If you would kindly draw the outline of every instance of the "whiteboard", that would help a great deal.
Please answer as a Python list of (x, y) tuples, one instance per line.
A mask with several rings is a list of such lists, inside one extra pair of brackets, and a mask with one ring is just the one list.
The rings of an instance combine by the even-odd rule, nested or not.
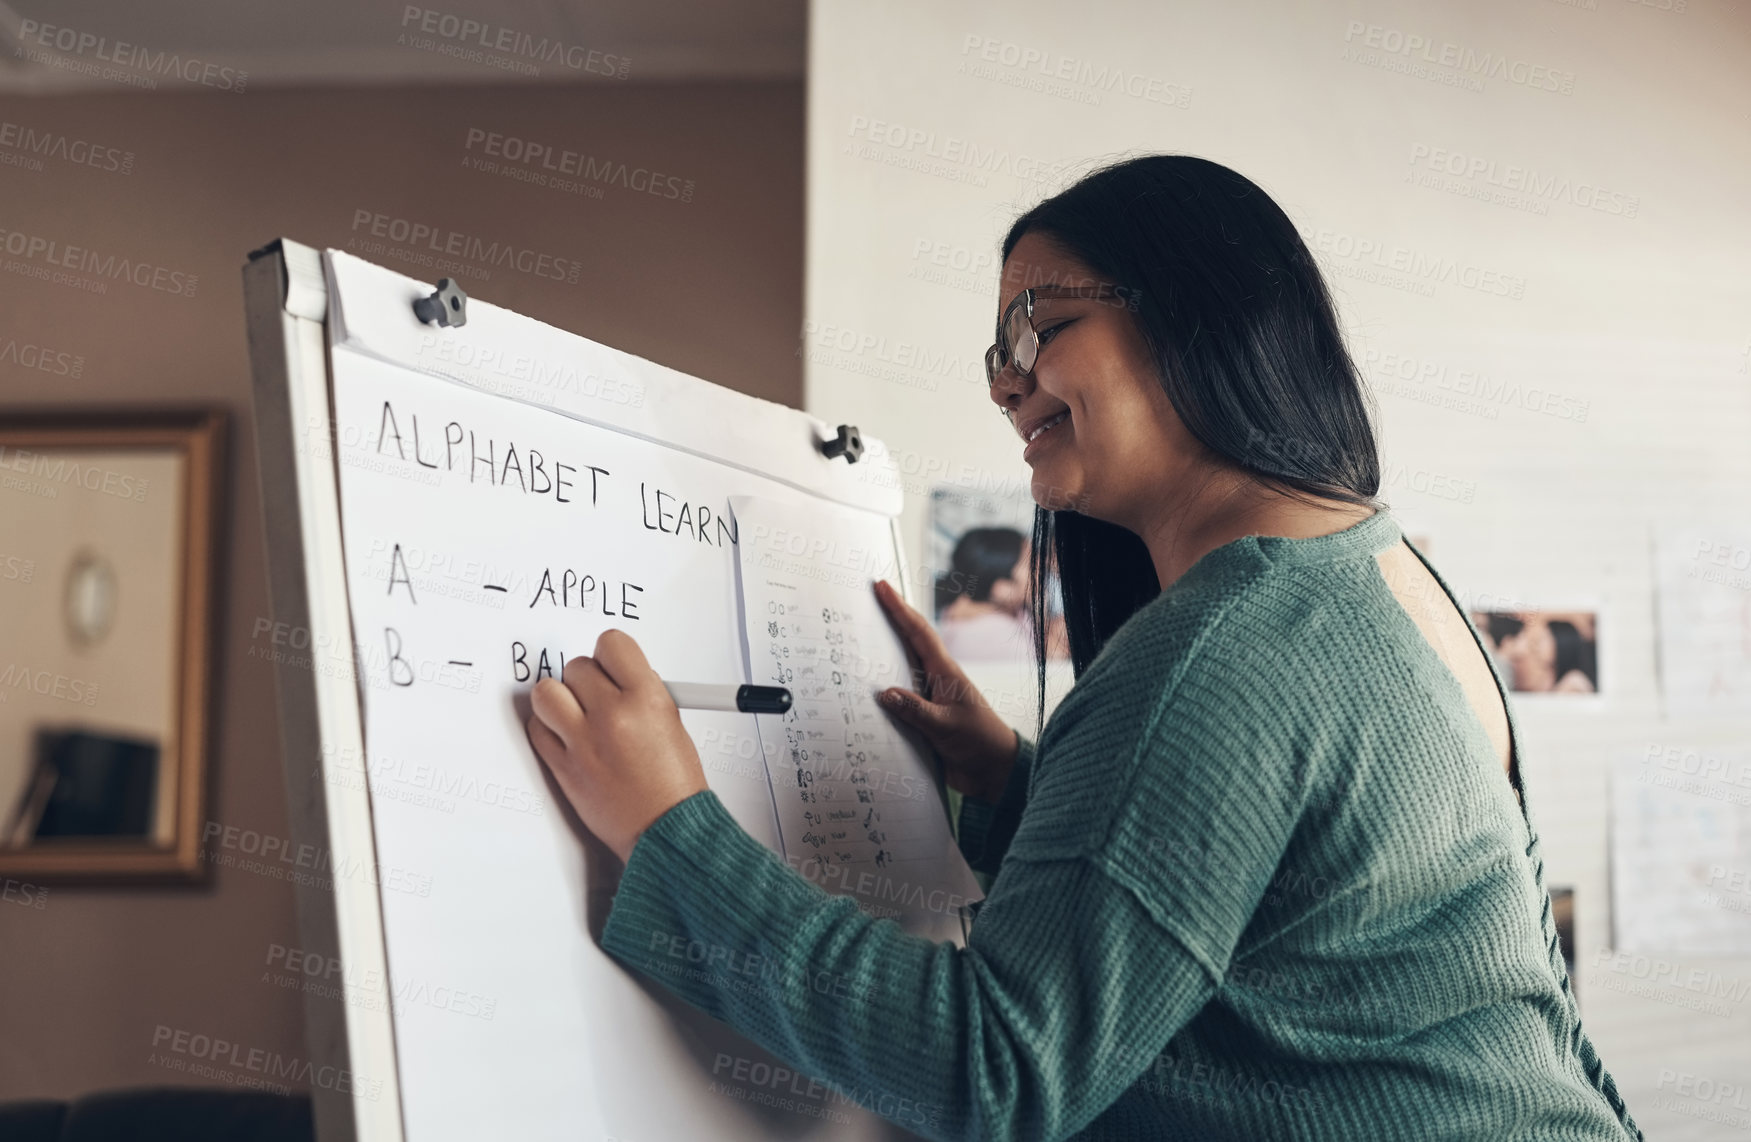
[[(307, 1000), (313, 1061), (334, 1063), (344, 1080), (316, 1088), (319, 1133), (328, 1138), (868, 1139), (909, 1136), (851, 1104), (607, 957), (598, 946), (619, 864), (580, 824), (526, 742), (527, 689), (614, 625), (633, 633), (662, 677), (702, 683), (750, 680), (738, 578), (739, 527), (730, 498), (784, 506), (884, 540), (898, 569), (899, 480), (878, 440), (855, 467), (819, 452), (828, 427), (800, 412), (744, 396), (472, 299), (465, 326), (444, 330), (415, 320), (411, 303), (433, 287), (343, 254), (283, 244), (264, 253), (276, 268), (247, 274), (276, 617), (307, 625), (308, 657), (280, 663), (282, 726), (295, 831), (325, 854), (331, 877), (299, 898), (303, 942), (332, 949), (343, 978)], [(782, 850), (771, 740), (752, 715), (683, 711), (713, 790), (756, 840)], [(959, 917), (916, 919), (926, 935), (959, 940)]]

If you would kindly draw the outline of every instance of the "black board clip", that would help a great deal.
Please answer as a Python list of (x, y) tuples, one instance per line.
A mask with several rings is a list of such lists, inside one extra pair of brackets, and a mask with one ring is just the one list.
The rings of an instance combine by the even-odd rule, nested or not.
[(455, 279), (445, 278), (439, 281), (437, 290), (428, 297), (414, 300), (413, 307), (416, 318), (424, 323), (434, 323), (446, 327), (466, 325), (466, 314), (467, 296)]
[(856, 463), (864, 453), (864, 446), (858, 429), (854, 426), (840, 425), (837, 429), (837, 436), (823, 442), (820, 446), (822, 452), (829, 459), (843, 455), (849, 463)]

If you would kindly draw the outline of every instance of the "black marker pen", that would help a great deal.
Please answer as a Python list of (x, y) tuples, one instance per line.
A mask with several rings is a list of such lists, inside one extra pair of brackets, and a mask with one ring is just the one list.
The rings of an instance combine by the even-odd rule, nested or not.
[(686, 709), (715, 710), (762, 714), (783, 714), (791, 708), (792, 694), (787, 688), (766, 686), (664, 682), (665, 687), (678, 707)]

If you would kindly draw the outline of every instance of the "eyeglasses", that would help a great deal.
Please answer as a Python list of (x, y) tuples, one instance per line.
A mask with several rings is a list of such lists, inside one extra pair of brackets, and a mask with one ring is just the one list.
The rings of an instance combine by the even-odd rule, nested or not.
[(1117, 291), (1114, 286), (1074, 287), (1043, 286), (1024, 289), (1006, 308), (997, 325), (995, 340), (985, 355), (985, 365), (989, 386), (995, 386), (998, 375), (1012, 362), (1018, 375), (1025, 377), (1031, 375), (1040, 348), (1039, 335), (1032, 322), (1036, 301), (1042, 298), (1099, 298), (1115, 296)]

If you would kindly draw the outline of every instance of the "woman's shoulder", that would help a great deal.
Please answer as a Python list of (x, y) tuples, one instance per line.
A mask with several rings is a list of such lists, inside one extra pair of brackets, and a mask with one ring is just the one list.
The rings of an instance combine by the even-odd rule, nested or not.
[(1283, 581), (1291, 575), (1252, 546), (1236, 545), (1213, 552), (1185, 575), (1132, 615), (1109, 639), (1084, 674), (1084, 680), (1099, 683), (1106, 675), (1147, 676), (1152, 683), (1168, 684), (1178, 672), (1200, 661), (1208, 663), (1223, 659), (1256, 660), (1261, 666), (1275, 660), (1280, 637), (1305, 624), (1311, 612), (1333, 603), (1328, 590), (1305, 590)]
[(1385, 682), (1394, 669), (1390, 656), (1379, 652), (1388, 643), (1396, 603), (1368, 567), (1286, 565), (1272, 561), (1251, 545), (1235, 545), (1219, 563), (1202, 563), (1135, 613), (1106, 643), (1061, 704), (1059, 712), (1066, 721), (1089, 717), (1146, 723), (1168, 717), (1190, 731), (1200, 721), (1231, 727), (1238, 716), (1287, 724), (1331, 720), (1336, 705), (1359, 691), (1355, 685), (1330, 686), (1335, 670), (1364, 690), (1371, 670)]
[[(1235, 560), (1218, 574), (1189, 575), (1140, 608), (1110, 637), (1054, 711), (1043, 731), (1039, 747), (1059, 763), (1072, 742), (1094, 733), (1106, 748), (1089, 753), (1082, 761), (1097, 759), (1108, 768), (1136, 760), (1135, 751), (1164, 716), (1183, 724), (1192, 717), (1222, 720), (1222, 709), (1233, 695), (1223, 693), (1223, 684), (1211, 685), (1210, 675), (1245, 679), (1241, 685), (1248, 693), (1263, 694), (1281, 689), (1271, 675), (1275, 661), (1268, 626), (1261, 626), (1257, 618), (1270, 570), (1268, 563)], [(1186, 690), (1192, 691), (1193, 709), (1184, 709)], [(1112, 748), (1121, 739), (1129, 748), (1121, 752)], [(1106, 780), (1121, 779), (1121, 773), (1108, 772)]]
[[(1326, 731), (1348, 715), (1332, 709), (1320, 676), (1300, 668), (1308, 656), (1294, 629), (1309, 620), (1299, 597), (1320, 591), (1283, 580), (1301, 576), (1264, 558), (1234, 557), (1183, 578), (1133, 615), (1109, 640), (1047, 722), (1030, 779), (1030, 811), (1040, 819), (1016, 853), (1056, 856), (1132, 853), (1180, 830), (1173, 823), (1191, 813), (1212, 829), (1218, 819), (1292, 821), (1320, 773), (1325, 741), (1341, 738)], [(1327, 585), (1326, 592), (1342, 611), (1345, 588)]]
[(1371, 594), (1364, 568), (1293, 566), (1274, 561), (1242, 545), (1217, 565), (1200, 566), (1140, 610), (1116, 632), (1052, 715), (1040, 740), (1029, 792), (1058, 813), (1073, 814), (1085, 840), (1064, 850), (1091, 853), (1116, 845), (1129, 851), (1141, 836), (1159, 835), (1189, 797), (1210, 814), (1291, 822), (1332, 774), (1332, 759), (1367, 737), (1369, 669), (1390, 673), (1389, 657), (1354, 649), (1372, 639), (1369, 614), (1380, 604)]

